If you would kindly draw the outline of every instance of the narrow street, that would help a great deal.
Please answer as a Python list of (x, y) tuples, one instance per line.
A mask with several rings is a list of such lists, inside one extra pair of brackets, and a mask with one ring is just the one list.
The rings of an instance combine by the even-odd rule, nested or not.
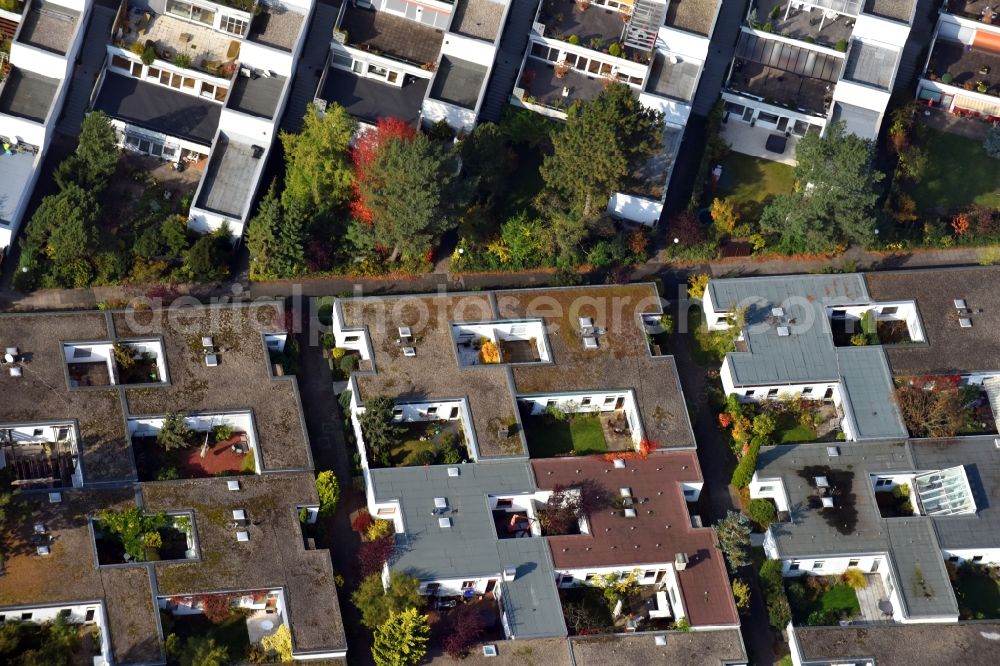
[[(690, 410), (705, 485), (701, 493), (700, 506), (702, 518), (706, 525), (714, 524), (739, 505), (729, 486), (735, 461), (718, 428), (709, 397), (710, 378), (708, 373), (716, 373), (719, 368), (708, 368), (697, 364), (691, 352), (689, 334), (676, 333), (672, 338), (670, 352), (675, 359), (686, 402)], [(751, 606), (749, 614), (741, 616), (741, 630), (751, 664), (770, 666), (776, 661), (766, 607), (758, 583), (756, 573), (748, 566), (743, 572), (743, 578), (751, 585)], [(680, 313), (675, 310), (673, 314), (676, 322), (687, 317), (687, 312)]]
[[(345, 578), (345, 585), (338, 590), (340, 608), (349, 647), (348, 655), (350, 664), (370, 664), (371, 635), (360, 625), (360, 614), (350, 600), (350, 592), (358, 586), (356, 562), (360, 539), (350, 526), (349, 514), (364, 505), (363, 494), (354, 489), (351, 477), (351, 462), (344, 439), (343, 424), (338, 415), (337, 398), (333, 391), (331, 376), (319, 345), (308, 345), (308, 333), (299, 333), (300, 355), (300, 369), (297, 377), (304, 415), (317, 472), (332, 469), (336, 474), (341, 490), (341, 497), (335, 516), (322, 522), (323, 533), (320, 546), (330, 550), (334, 570)], [(303, 312), (303, 324), (308, 322), (309, 312)]]

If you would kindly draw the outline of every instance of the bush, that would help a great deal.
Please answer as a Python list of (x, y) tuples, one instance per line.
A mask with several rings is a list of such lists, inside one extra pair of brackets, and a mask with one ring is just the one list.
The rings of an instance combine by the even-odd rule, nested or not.
[(750, 501), (746, 511), (748, 517), (761, 527), (766, 528), (777, 520), (777, 511), (773, 502), (767, 499), (758, 498)]
[(848, 43), (846, 39), (841, 39), (836, 42), (835, 46), (835, 50), (843, 53), (847, 51)]
[(220, 424), (213, 426), (212, 431), (213, 437), (215, 442), (222, 442), (232, 438), (235, 429), (229, 424)]
[(319, 473), (316, 480), (316, 488), (320, 503), (320, 507), (319, 511), (321, 515), (328, 516), (333, 514), (339, 501), (340, 493), (339, 484), (333, 472), (328, 470)]
[(954, 78), (950, 72), (945, 72), (941, 77), (941, 83), (948, 85), (952, 83)]
[(344, 374), (348, 377), (351, 375), (356, 368), (356, 357), (353, 355), (345, 355), (340, 360), (339, 367)]
[(849, 568), (842, 574), (841, 578), (843, 582), (853, 589), (858, 590), (863, 589), (867, 587), (867, 580), (863, 572), (856, 568)]
[(769, 624), (777, 630), (784, 630), (791, 620), (792, 614), (788, 599), (785, 592), (781, 573), (782, 563), (778, 560), (768, 560), (761, 567), (759, 574), (762, 590), (766, 598), (766, 603), (768, 611)]
[(739, 462), (732, 475), (731, 484), (737, 489), (747, 487), (755, 474), (757, 458), (762, 441), (759, 437), (754, 437), (750, 442), (748, 451)]
[(983, 145), (985, 151), (991, 158), (1000, 159), (1000, 127), (992, 126), (987, 133)]
[(173, 466), (169, 466), (159, 469), (154, 477), (156, 481), (162, 481), (175, 480), (181, 478), (177, 467)]
[(339, 347), (333, 346), (331, 353), (332, 358), (339, 361), (345, 357), (347, 351), (344, 347)]
[(618, 43), (613, 43), (609, 46), (608, 51), (609, 55), (616, 57), (621, 57), (622, 53), (623, 53), (622, 48)]
[(157, 56), (154, 46), (148, 45), (143, 48), (141, 56), (141, 60), (144, 65), (148, 66), (153, 63)]
[(573, 34), (568, 37), (567, 42), (572, 45), (577, 45), (581, 42), (578, 36), (574, 34)]

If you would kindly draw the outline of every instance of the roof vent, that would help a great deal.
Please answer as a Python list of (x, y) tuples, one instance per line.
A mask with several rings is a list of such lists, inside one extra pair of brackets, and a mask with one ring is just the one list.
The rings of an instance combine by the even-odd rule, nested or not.
[(598, 342), (596, 336), (587, 336), (583, 338), (584, 348), (591, 350), (598, 349)]
[(249, 542), (249, 534), (246, 530), (241, 530), (236, 532), (237, 542)]
[(398, 327), (398, 331), (400, 338), (408, 338), (412, 337), (412, 332), (410, 327), (406, 326)]
[(447, 508), (448, 504), (446, 497), (434, 497), (434, 504), (435, 508), (442, 509)]
[(50, 492), (48, 494), (49, 502), (55, 504), (62, 503), (62, 494), (59, 492)]
[(460, 471), (458, 467), (449, 467), (447, 473), (449, 477), (457, 477), (460, 475)]
[(631, 488), (625, 487), (624, 487), (620, 489), (620, 495), (623, 497), (631, 497), (632, 495)]
[(619, 469), (624, 469), (626, 466), (625, 460), (621, 458), (616, 458), (613, 462), (614, 468)]
[(817, 488), (825, 488), (830, 486), (827, 476), (816, 476), (814, 478), (815, 484)]
[(227, 486), (229, 491), (240, 491), (240, 484), (239, 480), (227, 480)]
[(9, 373), (11, 377), (19, 377), (23, 376), (23, 372), (22, 367), (14, 366), (9, 368)]
[(51, 554), (50, 547), (47, 545), (39, 545), (36, 549), (37, 555), (42, 556), (47, 556)]
[(675, 570), (680, 571), (685, 570), (687, 565), (689, 561), (687, 554), (682, 552), (675, 553)]
[(827, 453), (829, 457), (839, 457), (840, 455), (839, 446), (827, 446)]
[(1000, 449), (1000, 437), (994, 439), (995, 448)]
[(502, 572), (502, 576), (503, 580), (509, 582), (515, 580), (517, 571), (515, 567), (509, 566), (504, 568)]
[(205, 336), (201, 339), (206, 366), (210, 367), (214, 367), (218, 366), (219, 362), (218, 356), (215, 351), (214, 342), (213, 338), (210, 336)]
[(4, 362), (9, 364), (17, 361), (19, 357), (19, 351), (17, 347), (6, 347), (4, 357)]
[(667, 640), (666, 636), (662, 635), (658, 635), (654, 637), (655, 645), (660, 646), (664, 646), (667, 644)]
[(403, 355), (407, 357), (416, 357), (416, 351), (415, 347), (409, 346), (405, 346), (407, 347), (403, 347)]
[(823, 508), (834, 508), (834, 501), (833, 497), (829, 496), (825, 496), (821, 498)]
[(771, 315), (774, 317), (783, 317), (785, 313), (782, 307), (773, 307), (771, 310)]
[(483, 655), (486, 657), (494, 657), (498, 655), (497, 649), (495, 645), (483, 645)]
[(961, 328), (972, 328), (972, 323), (971, 318), (963, 317), (958, 320)]
[(778, 326), (776, 330), (779, 337), (786, 337), (790, 336), (790, 331), (789, 327), (785, 326)]
[(447, 529), (452, 527), (452, 521), (450, 517), (440, 517), (438, 520), (439, 527), (443, 529)]
[(233, 509), (232, 512), (233, 519), (237, 521), (246, 521), (246, 514), (244, 509)]
[(953, 303), (956, 309), (961, 310), (965, 310), (967, 307), (966, 301), (963, 299), (953, 299)]
[(624, 516), (627, 518), (635, 518), (637, 514), (635, 509), (633, 508), (628, 508), (624, 509)]

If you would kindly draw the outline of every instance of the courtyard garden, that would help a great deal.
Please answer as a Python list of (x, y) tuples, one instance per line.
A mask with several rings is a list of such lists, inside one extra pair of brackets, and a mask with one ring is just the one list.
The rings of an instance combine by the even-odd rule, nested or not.
[[(804, 577), (786, 579), (785, 586), (795, 625), (820, 626), (837, 625), (840, 620), (847, 620), (857, 617), (862, 613), (855, 588), (840, 578), (832, 576), (806, 576)], [(861, 580), (865, 580), (862, 573)]]
[(724, 407), (718, 418), (720, 426), (728, 434), (731, 447), (736, 455), (744, 453), (751, 440), (758, 439), (762, 444), (792, 444), (819, 441), (835, 441), (844, 437), (840, 428), (840, 412), (834, 405), (818, 400), (805, 399), (797, 394), (780, 396), (757, 403), (741, 403), (735, 395), (728, 396)]
[(530, 455), (534, 458), (543, 458), (574, 455), (588, 455), (608, 452), (603, 425), (598, 415), (586, 413), (566, 414), (553, 409), (542, 414), (522, 416)]
[(786, 164), (729, 151), (727, 155), (721, 160), (722, 174), (718, 181), (717, 196), (730, 201), (737, 206), (746, 217), (757, 218), (766, 204), (777, 195), (792, 191), (794, 182), (793, 168)]
[(391, 449), (392, 466), (412, 466), (436, 464), (455, 464), (467, 460), (468, 456), (460, 421), (425, 421), (405, 424), (398, 444)]
[(12, 666), (44, 664), (48, 666), (91, 666), (100, 652), (100, 632), (96, 625), (86, 626), (70, 623), (66, 615), (61, 614), (53, 620), (40, 623), (32, 622), (19, 622), (12, 619), (0, 624), (0, 662)]
[(924, 126), (918, 143), (925, 150), (928, 163), (933, 166), (927, 170), (917, 185), (910, 190), (918, 211), (927, 212), (941, 211), (949, 213), (961, 210), (975, 204), (995, 208), (1000, 207), (1000, 164), (984, 152), (982, 142), (930, 128)]
[(226, 476), (256, 473), (256, 463), (254, 451), (250, 446), (247, 434), (224, 424), (217, 424), (207, 431), (196, 431), (169, 415), (159, 433), (154, 436), (133, 436), (132, 441), (139, 481), (158, 481), (185, 478), (201, 478), (215, 476)]
[(947, 437), (996, 433), (996, 422), (987, 395), (980, 385), (961, 384), (961, 379), (958, 375), (914, 377), (896, 380), (896, 398), (904, 423), (912, 437)]
[(948, 562), (948, 572), (958, 600), (960, 620), (1000, 619), (1000, 567), (984, 565), (967, 561), (958, 566)]
[(137, 507), (127, 509), (102, 511), (94, 522), (94, 535), (99, 564), (103, 565), (166, 560), (178, 560), (187, 559), (188, 544), (192, 529), (190, 516), (169, 516), (163, 513), (147, 514)]

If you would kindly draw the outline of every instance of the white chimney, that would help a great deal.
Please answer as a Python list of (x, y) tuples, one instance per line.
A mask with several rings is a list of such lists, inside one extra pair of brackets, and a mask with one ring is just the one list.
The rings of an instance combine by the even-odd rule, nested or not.
[(688, 563), (688, 557), (686, 553), (676, 553), (675, 558), (675, 570), (680, 571), (685, 570)]
[(516, 567), (506, 567), (503, 569), (502, 576), (503, 580), (509, 582), (515, 580), (516, 574)]

